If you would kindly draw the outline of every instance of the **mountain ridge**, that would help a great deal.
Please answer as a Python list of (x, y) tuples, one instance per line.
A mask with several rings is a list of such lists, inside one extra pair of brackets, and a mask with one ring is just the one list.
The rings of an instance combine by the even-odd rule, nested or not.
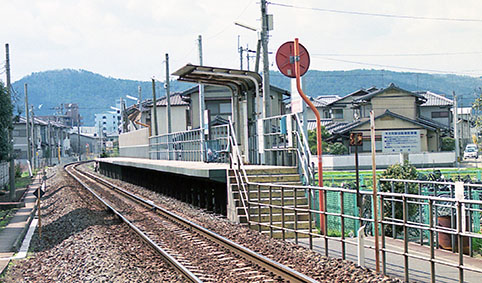
[[(13, 83), (14, 96), (16, 104), (16, 112), (24, 113), (24, 83), (28, 84), (29, 103), (36, 106), (35, 115), (51, 115), (61, 103), (78, 103), (83, 120), (85, 125), (94, 125), (94, 114), (109, 111), (111, 106), (115, 106), (115, 100), (122, 97), (126, 100), (126, 95), (138, 97), (138, 86), (141, 86), (143, 100), (152, 97), (152, 82), (108, 77), (86, 70), (63, 69), (38, 72), (33, 73)], [(378, 70), (357, 69), (346, 71), (323, 71), (311, 70), (304, 76), (305, 92), (309, 95), (314, 97), (325, 95), (335, 95), (343, 96), (359, 89), (372, 87), (385, 88), (391, 83), (409, 91), (428, 90), (451, 98), (454, 91), (460, 98), (461, 106), (469, 106), (478, 94), (482, 85), (482, 78), (454, 75), (446, 75)], [(290, 90), (290, 80), (277, 71), (270, 71), (271, 85)], [(171, 92), (182, 91), (195, 85), (173, 80), (171, 84)], [(164, 82), (156, 82), (156, 94), (158, 98), (165, 95)], [(132, 100), (127, 100), (132, 105)], [(43, 105), (39, 110), (38, 105)]]

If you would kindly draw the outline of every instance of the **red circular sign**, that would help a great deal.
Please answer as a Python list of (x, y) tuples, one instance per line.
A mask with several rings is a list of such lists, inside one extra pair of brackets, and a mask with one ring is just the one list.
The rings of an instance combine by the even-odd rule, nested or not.
[[(294, 46), (294, 41), (288, 41), (281, 45), (278, 50), (276, 54), (276, 62), (279, 69), (281, 73), (288, 77), (292, 78), (296, 78), (295, 69)], [(299, 44), (299, 52), (300, 72), (300, 76), (302, 76), (306, 73), (308, 69), (310, 64), (310, 60), (309, 53), (303, 45)]]

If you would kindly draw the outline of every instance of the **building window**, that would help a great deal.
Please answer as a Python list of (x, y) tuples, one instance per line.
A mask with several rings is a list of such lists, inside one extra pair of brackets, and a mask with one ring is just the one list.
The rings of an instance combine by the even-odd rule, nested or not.
[(333, 109), (333, 118), (336, 119), (342, 119), (344, 118), (343, 113), (343, 109)]
[(432, 112), (431, 115), (432, 118), (445, 118), (449, 117), (449, 112), (447, 111), (439, 111), (435, 112)]
[(219, 109), (220, 109), (219, 113), (223, 114), (227, 114), (231, 113), (231, 103), (220, 103), (219, 105)]

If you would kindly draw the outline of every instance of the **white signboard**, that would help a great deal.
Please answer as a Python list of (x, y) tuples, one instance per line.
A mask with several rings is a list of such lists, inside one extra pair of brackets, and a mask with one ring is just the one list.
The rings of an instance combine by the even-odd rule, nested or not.
[(417, 153), (421, 152), (421, 147), (420, 130), (398, 130), (396, 131), (384, 131), (382, 134), (382, 152), (387, 153)]
[(257, 119), (257, 123), (258, 141), (258, 150), (260, 154), (264, 153), (264, 134), (263, 119), (259, 119), (258, 121)]
[(303, 102), (302, 98), (298, 92), (297, 86), (296, 83), (296, 79), (291, 79), (291, 113), (299, 113), (303, 112)]

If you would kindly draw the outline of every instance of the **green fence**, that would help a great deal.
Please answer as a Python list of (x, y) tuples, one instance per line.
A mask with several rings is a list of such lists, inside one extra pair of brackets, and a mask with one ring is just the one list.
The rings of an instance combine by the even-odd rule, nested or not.
[[(341, 213), (341, 198), (339, 192), (326, 191), (326, 205), (327, 203), (326, 211), (334, 213)], [(344, 207), (344, 214), (353, 216), (358, 217), (359, 213), (356, 203), (356, 193), (355, 191), (352, 193), (343, 193)], [(341, 236), (341, 217), (328, 215), (327, 218), (327, 227), (329, 236)], [(356, 237), (359, 226), (358, 220), (348, 218), (344, 218), (344, 228), (345, 236), (352, 235)], [(315, 190), (312, 200), (312, 208), (318, 210), (319, 208), (319, 192)], [(316, 214), (315, 221), (317, 227), (320, 227), (320, 216)]]

